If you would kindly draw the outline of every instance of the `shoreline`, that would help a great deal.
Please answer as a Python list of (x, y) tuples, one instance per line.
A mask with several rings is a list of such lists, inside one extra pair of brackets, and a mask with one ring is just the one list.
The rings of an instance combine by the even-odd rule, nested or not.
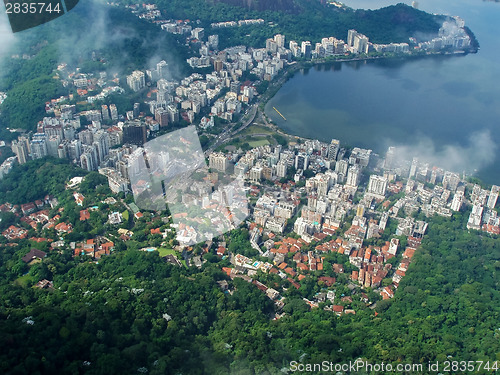
[[(270, 85), (264, 93), (259, 96), (263, 97), (268, 96), (262, 100), (259, 97), (259, 101), (258, 105), (263, 109), (267, 103), (296, 71), (301, 69), (310, 68), (317, 66), (346, 62), (358, 62), (384, 60), (399, 60), (403, 61), (416, 59), (420, 59), (434, 57), (434, 58), (445, 57), (466, 56), (471, 53), (475, 54), (479, 50), (474, 50), (472, 51), (440, 52), (420, 54), (402, 54), (391, 56), (368, 56), (327, 59), (326, 58), (306, 61), (297, 61), (293, 62), (286, 67), (281, 74), (277, 76), (274, 80), (269, 81)], [(276, 90), (276, 84), (280, 84), (275, 92), (269, 93), (271, 89)], [(280, 83), (279, 81), (284, 79), (284, 81)]]
[[(319, 59), (307, 61), (295, 61), (288, 65), (275, 79), (270, 81), (269, 87), (259, 96), (257, 104), (258, 108), (265, 118), (268, 125), (272, 125), (275, 131), (287, 136), (302, 140), (308, 140), (312, 139), (288, 133), (272, 120), (267, 114), (265, 108), (268, 103), (278, 92), (288, 80), (294, 76), (297, 71), (331, 64), (357, 62), (363, 62), (383, 60), (392, 61), (400, 60), (404, 62), (417, 59), (431, 58), (452, 57), (458, 56), (463, 57), (471, 53), (476, 53), (479, 51), (476, 50), (472, 51), (457, 51), (452, 53), (448, 52), (440, 52), (421, 54), (412, 54), (388, 56), (368, 56), (330, 59)], [(343, 146), (347, 146), (345, 143)]]
[[(428, 58), (440, 59), (449, 57), (460, 56), (465, 56), (474, 52), (464, 51), (452, 53), (433, 53), (404, 56), (371, 56), (355, 57), (326, 61), (325, 60), (303, 61), (296, 62), (286, 67), (270, 84), (266, 91), (262, 93), (258, 100), (258, 108), (261, 112), (263, 120), (265, 118), (265, 124), (277, 133), (288, 138), (291, 143), (318, 139), (326, 142), (326, 140), (319, 139), (317, 135), (312, 137), (295, 134), (288, 129), (284, 129), (271, 118), (265, 108), (269, 102), (277, 93), (289, 79), (293, 77), (297, 71), (307, 70), (313, 68), (345, 62), (350, 63), (374, 61), (380, 60), (395, 61), (399, 60), (403, 64), (407, 61), (414, 61), (415, 59)], [(468, 171), (467, 176), (478, 178), (484, 181), (484, 176), (477, 170), (473, 171)], [(340, 145), (345, 148), (351, 148), (357, 146), (346, 142), (340, 138)], [(382, 153), (385, 151), (372, 148), (375, 153)], [(494, 182), (488, 181), (487, 184), (491, 185)]]

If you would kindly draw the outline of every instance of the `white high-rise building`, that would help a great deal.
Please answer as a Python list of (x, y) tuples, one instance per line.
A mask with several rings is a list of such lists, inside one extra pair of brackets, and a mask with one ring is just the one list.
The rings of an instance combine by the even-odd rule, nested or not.
[(350, 48), (351, 47), (354, 45), (354, 38), (357, 34), (357, 31), (353, 29), (349, 30), (348, 29), (347, 44)]
[(491, 209), (493, 209), (495, 208), (499, 193), (500, 189), (500, 187), (499, 186), (493, 185), (490, 192), (487, 203), (487, 207)]
[(462, 207), (464, 200), (464, 195), (463, 191), (457, 191), (454, 196), (451, 205), (451, 210), (456, 211), (460, 211)]
[(343, 175), (345, 177), (347, 174), (348, 167), (349, 165), (347, 161), (345, 160), (339, 160), (335, 165), (335, 172), (336, 172)]
[(335, 52), (335, 48), (333, 38), (323, 38), (321, 43), (325, 51), (325, 55), (328, 56), (330, 56), (334, 54)]
[(481, 230), (481, 222), (484, 210), (484, 207), (480, 205), (475, 204), (473, 207), (467, 223), (467, 229)]
[(318, 178), (317, 185), (317, 192), (319, 196), (326, 196), (330, 187), (330, 177), (327, 175), (323, 175)]
[(17, 141), (13, 141), (12, 144), (12, 151), (16, 154), (19, 164), (23, 164), (27, 162), (29, 159), (29, 152), (30, 154), (29, 146), (30, 146), (28, 138), (27, 138), (23, 136), (19, 136)]
[(295, 156), (295, 169), (299, 170), (300, 169), (304, 170), (308, 168), (309, 164), (309, 159), (308, 155), (302, 152)]
[(58, 135), (51, 135), (46, 139), (47, 151), (48, 155), (55, 157), (59, 156), (58, 155), (58, 149), (59, 145), (61, 142), (61, 137)]
[(285, 36), (280, 34), (278, 34), (274, 36), (274, 40), (278, 46), (279, 47), (284, 48), (285, 42)]
[(80, 157), (80, 164), (82, 168), (91, 171), (97, 170), (98, 163), (97, 160), (97, 152), (94, 147), (90, 146), (85, 146), (84, 151)]
[(303, 41), (301, 45), (301, 52), (302, 54), (306, 59), (311, 57), (312, 51), (312, 46), (310, 41)]
[(368, 37), (358, 33), (354, 38), (353, 51), (355, 53), (368, 53), (369, 45), (368, 43), (369, 41)]
[(339, 140), (333, 139), (332, 139), (328, 149), (328, 159), (331, 160), (336, 160), (340, 148), (340, 144)]
[(210, 47), (211, 48), (215, 50), (219, 49), (218, 48), (219, 42), (219, 36), (217, 35), (211, 35), (209, 36), (208, 37), (208, 43)]
[(409, 178), (415, 177), (417, 170), (418, 163), (418, 159), (417, 158), (413, 158), (412, 163), (411, 165), (409, 174)]
[(165, 77), (167, 73), (168, 66), (167, 62), (163, 60), (156, 64), (157, 70), (157, 75), (159, 78), (163, 78)]
[(115, 104), (110, 104), (109, 108), (112, 121), (113, 120), (118, 120), (118, 113), (117, 108)]
[(446, 171), (444, 175), (442, 184), (443, 188), (447, 189), (451, 191), (455, 191), (457, 189), (458, 185), (460, 182), (460, 178), (458, 174), (451, 172)]
[(214, 169), (215, 169), (222, 172), (226, 172), (228, 165), (228, 161), (225, 155), (221, 153), (211, 153), (209, 157), (209, 168)]
[(371, 175), (369, 181), (367, 192), (381, 197), (385, 196), (388, 181), (386, 177), (384, 177), (376, 175)]
[(102, 130), (99, 130), (95, 135), (93, 144), (97, 151), (98, 155), (98, 163), (100, 164), (109, 153), (110, 142), (108, 133)]
[(286, 177), (287, 173), (287, 164), (285, 160), (281, 160), (277, 163), (276, 172), (276, 173), (279, 178), (283, 178)]
[(256, 182), (260, 181), (262, 179), (263, 169), (262, 167), (257, 165), (258, 166), (254, 166), (250, 171), (250, 175), (249, 176), (251, 181)]
[(386, 170), (390, 170), (395, 167), (396, 149), (395, 147), (389, 147), (387, 151), (384, 165), (384, 169)]
[(351, 166), (348, 170), (346, 184), (348, 186), (357, 187), (359, 183), (361, 175), (361, 171), (358, 165), (353, 165), (355, 166)]
[(145, 76), (144, 72), (140, 71), (134, 71), (131, 75), (127, 76), (127, 83), (132, 90), (134, 91), (138, 91), (145, 87)]
[(32, 159), (37, 159), (42, 158), (48, 155), (48, 151), (46, 141), (45, 134), (41, 133), (36, 133), (35, 135), (34, 133), (32, 140), (30, 144), (31, 155)]

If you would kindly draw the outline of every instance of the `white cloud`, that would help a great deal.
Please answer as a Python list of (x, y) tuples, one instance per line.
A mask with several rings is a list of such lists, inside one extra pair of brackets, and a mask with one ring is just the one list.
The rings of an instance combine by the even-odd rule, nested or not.
[(0, 63), (4, 64), (3, 63), (3, 59), (8, 56), (11, 49), (16, 39), (11, 29), (7, 14), (4, 12), (0, 12)]
[(417, 144), (409, 145), (404, 145), (396, 146), (397, 152), (397, 156), (399, 160), (412, 160), (413, 157), (417, 157), (420, 161), (429, 163), (429, 165), (439, 167), (451, 171), (472, 173), (485, 167), (495, 161), (497, 146), (492, 139), (489, 129), (482, 131), (473, 133), (470, 135), (468, 144), (464, 145), (451, 144), (441, 145), (436, 145), (432, 139), (428, 138), (420, 138)]

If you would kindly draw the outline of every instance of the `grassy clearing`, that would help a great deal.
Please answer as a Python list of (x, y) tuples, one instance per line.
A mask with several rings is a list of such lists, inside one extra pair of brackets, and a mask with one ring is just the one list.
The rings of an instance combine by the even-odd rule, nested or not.
[(128, 210), (124, 210), (126, 211), (122, 212), (122, 216), (125, 221), (129, 220), (129, 214)]
[(243, 130), (239, 135), (245, 136), (243, 135), (263, 134), (272, 134), (275, 132), (267, 127), (258, 125), (252, 125)]
[(161, 257), (172, 254), (172, 255), (176, 255), (177, 252), (173, 249), (163, 248), (159, 248), (158, 250)]
[(255, 140), (253, 140), (248, 142), (251, 147), (253, 148), (270, 144), (268, 140), (264, 138), (259, 138)]
[(34, 282), (31, 275), (27, 274), (29, 275), (25, 275), (18, 278), (14, 281), (14, 284), (23, 287), (27, 287)]

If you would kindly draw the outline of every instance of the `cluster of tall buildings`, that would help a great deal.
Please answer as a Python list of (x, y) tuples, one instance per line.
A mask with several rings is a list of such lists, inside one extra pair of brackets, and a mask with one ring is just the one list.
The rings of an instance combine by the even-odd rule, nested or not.
[(110, 148), (125, 143), (139, 146), (145, 144), (147, 137), (147, 128), (145, 122), (137, 120), (122, 122), (116, 125), (103, 128), (101, 123), (95, 120), (86, 129), (79, 131), (79, 125), (76, 129), (68, 120), (46, 117), (38, 124), (37, 133), (20, 136), (12, 142), (12, 149), (19, 163), (23, 164), (30, 160), (42, 158), (46, 156), (61, 158), (67, 158), (84, 169), (91, 171), (96, 171), (102, 166), (114, 165), (113, 158), (110, 159)]
[(162, 60), (156, 64), (156, 68), (154, 69), (150, 69), (146, 70), (146, 75), (150, 81), (155, 82), (159, 80), (160, 79), (169, 77), (168, 76), (168, 65), (166, 61)]
[(381, 53), (410, 53), (410, 47), (408, 43), (399, 43), (379, 44), (371, 43), (368, 37), (360, 33), (353, 29), (348, 30), (346, 50), (354, 54), (367, 54), (374, 51)]
[(362, 53), (367, 54), (369, 51), (369, 38), (353, 29), (349, 29), (348, 32), (347, 41), (347, 45), (353, 53), (357, 54)]
[(482, 189), (479, 185), (474, 185), (472, 190), (470, 199), (473, 206), (467, 224), (468, 229), (482, 230), (496, 235), (500, 234), (500, 219), (495, 208), (498, 198), (500, 187), (495, 185), (492, 186), (491, 190)]

